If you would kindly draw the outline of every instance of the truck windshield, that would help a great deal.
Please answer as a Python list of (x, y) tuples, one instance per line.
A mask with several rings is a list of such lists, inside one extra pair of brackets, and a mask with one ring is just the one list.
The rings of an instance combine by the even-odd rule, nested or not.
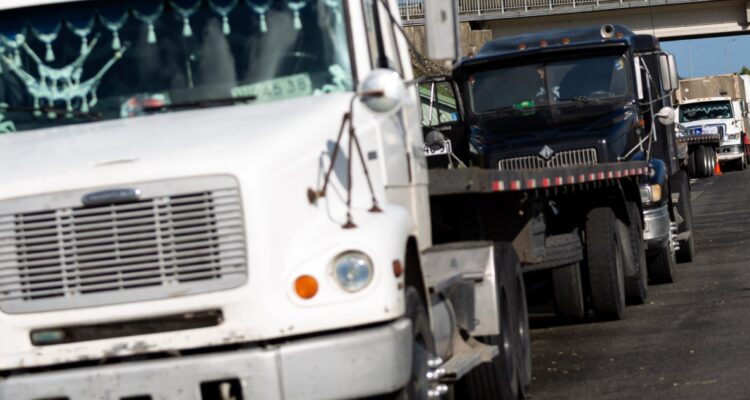
[(130, 118), (157, 112), (167, 112), (205, 106), (275, 101), (297, 97), (352, 90), (352, 77), (347, 32), (342, 1), (333, 0), (155, 0), (111, 1), (100, 0), (74, 2), (0, 12), (0, 133), (28, 130), (107, 119)]
[(681, 123), (711, 119), (720, 119), (733, 118), (733, 117), (730, 101), (710, 101), (708, 102), (704, 102), (679, 105), (679, 120)]
[(588, 102), (620, 97), (628, 95), (628, 75), (626, 67), (627, 63), (623, 56), (612, 55), (518, 66), (494, 69), (476, 73), (469, 78), (470, 86), (470, 99), (473, 112), (478, 114), (509, 109), (519, 109), (575, 102)]

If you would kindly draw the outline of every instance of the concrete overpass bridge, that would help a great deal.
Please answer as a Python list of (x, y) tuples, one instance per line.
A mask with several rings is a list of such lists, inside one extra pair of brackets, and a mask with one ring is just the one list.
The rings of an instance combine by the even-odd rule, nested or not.
[[(469, 23), (473, 30), (490, 30), (493, 38), (540, 30), (609, 23), (618, 23), (628, 26), (637, 33), (651, 33), (663, 40), (735, 34), (747, 31), (750, 18), (750, 0), (458, 0), (460, 21)], [(405, 25), (417, 27), (423, 23), (423, 7), (431, 0), (400, 0), (402, 19)]]

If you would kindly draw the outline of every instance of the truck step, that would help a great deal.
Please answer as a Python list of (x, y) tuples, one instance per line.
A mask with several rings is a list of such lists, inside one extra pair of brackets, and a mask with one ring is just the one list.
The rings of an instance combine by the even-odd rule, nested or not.
[[(466, 341), (461, 340), (461, 344), (454, 347), (455, 355), (440, 367), (440, 383), (455, 383), (477, 366), (484, 362), (489, 362), (500, 353), (497, 346), (484, 344), (471, 337)], [(459, 351), (455, 351), (456, 347)]]
[(583, 261), (583, 250), (580, 238), (577, 233), (569, 233), (546, 237), (545, 244), (544, 256), (540, 262), (525, 264), (522, 268), (523, 272), (537, 271), (567, 265), (578, 262)]
[(469, 280), (480, 281), (484, 279), (485, 270), (491, 254), (492, 242), (477, 241), (479, 242), (463, 242), (439, 245), (434, 246), (424, 251), (422, 258), (424, 278), (429, 289), (434, 293), (439, 293), (463, 280)]

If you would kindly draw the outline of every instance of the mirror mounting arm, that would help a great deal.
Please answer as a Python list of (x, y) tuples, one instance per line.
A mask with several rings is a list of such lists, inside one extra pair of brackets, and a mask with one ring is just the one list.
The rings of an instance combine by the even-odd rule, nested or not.
[(308, 188), (307, 194), (308, 200), (311, 204), (315, 204), (319, 198), (325, 197), (330, 180), (331, 175), (334, 169), (345, 130), (348, 132), (349, 141), (348, 145), (347, 170), (347, 202), (346, 200), (347, 212), (346, 221), (342, 228), (345, 229), (352, 229), (357, 227), (352, 218), (351, 212), (352, 190), (352, 179), (353, 147), (356, 145), (357, 155), (360, 160), (368, 185), (371, 196), (372, 206), (368, 212), (377, 213), (382, 212), (377, 201), (371, 179), (353, 122), (354, 101), (359, 98), (372, 98), (384, 96), (384, 90), (370, 90), (356, 93), (352, 97), (349, 104), (349, 111), (343, 115), (342, 120), (331, 158), (330, 164), (325, 174), (322, 188), (318, 190)]

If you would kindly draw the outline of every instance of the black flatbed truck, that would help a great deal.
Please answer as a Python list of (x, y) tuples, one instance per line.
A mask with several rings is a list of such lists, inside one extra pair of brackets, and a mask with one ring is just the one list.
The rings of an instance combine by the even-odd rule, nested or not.
[[(635, 35), (624, 27), (607, 25), (602, 28), (544, 32), (489, 42), (487, 52), (480, 51), (477, 59), (463, 59), (449, 76), (428, 78), (429, 90), (422, 90), (426, 151), (428, 156), (433, 242), (440, 246), (469, 246), (473, 243), (492, 242), (497, 249), (512, 249), (513, 257), (499, 257), (497, 277), (506, 276), (502, 270), (520, 264), (528, 289), (530, 280), (541, 279), (549, 282), (558, 317), (579, 322), (592, 314), (601, 319), (621, 319), (627, 303), (643, 303), (646, 297), (647, 269), (652, 282), (668, 282), (674, 280), (677, 239), (676, 225), (683, 219), (677, 207), (690, 208), (683, 200), (688, 183), (684, 176), (673, 132), (670, 91), (677, 85), (673, 59), (659, 49), (657, 40), (647, 35)], [(592, 116), (579, 111), (602, 103), (595, 98), (578, 98), (569, 106), (579, 112), (579, 127), (563, 119), (558, 127), (554, 114), (529, 101), (491, 111), (525, 118), (549, 118), (549, 122), (517, 133), (501, 119), (484, 121), (475, 111), (470, 87), (480, 80), (474, 77), (475, 72), (514, 67), (538, 60), (575, 60), (581, 56), (625, 54), (613, 64), (618, 71), (627, 70), (627, 87), (605, 111)], [(527, 342), (520, 333), (506, 346), (500, 346), (500, 362), (519, 358), (502, 354), (508, 351), (528, 354)], [(516, 301), (507, 306), (516, 321), (527, 320), (525, 305)], [(491, 142), (493, 129), (511, 135)], [(506, 89), (501, 79), (488, 92), (500, 92)], [(502, 370), (516, 370), (511, 360)], [(558, 90), (548, 86), (547, 94)]]

